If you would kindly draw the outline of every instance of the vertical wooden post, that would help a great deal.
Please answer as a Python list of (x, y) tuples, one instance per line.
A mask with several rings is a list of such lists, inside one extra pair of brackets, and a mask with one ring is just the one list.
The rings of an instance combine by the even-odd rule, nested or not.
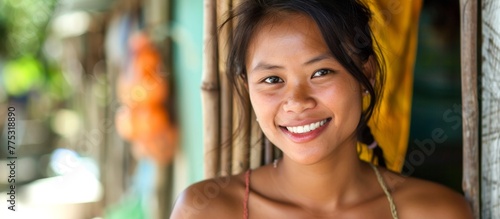
[(481, 21), (482, 37), (482, 50), (481, 95), (481, 135), (482, 163), (481, 168), (482, 172), (481, 179), (481, 212), (482, 218), (490, 219), (491, 218), (500, 218), (500, 72), (500, 3), (496, 0), (482, 0), (482, 17)]
[(219, 169), (220, 126), (219, 128), (220, 116), (219, 78), (218, 75), (218, 50), (217, 25), (216, 0), (204, 0), (204, 41), (202, 90), (202, 98), (204, 133), (203, 140), (204, 138), (205, 174), (205, 178), (213, 178)]
[(461, 52), (462, 98), (463, 138), (463, 189), (466, 197), (471, 204), (475, 218), (480, 219), (479, 179), (479, 149), (478, 132), (479, 128), (478, 123), (478, 110), (477, 79), (477, 26), (478, 0), (460, 0), (461, 26)]
[[(219, 34), (219, 58), (218, 63), (219, 61), (220, 92), (221, 121), (220, 125), (221, 131), (221, 137), (220, 164), (220, 175), (230, 175), (232, 172), (232, 152), (233, 130), (233, 88), (226, 76), (228, 70), (226, 68), (227, 56), (229, 52), (229, 47), (231, 44), (232, 38), (233, 22), (229, 20)], [(224, 20), (232, 8), (232, 0), (219, 0), (217, 6), (218, 27)]]
[[(248, 97), (247, 93), (243, 93), (243, 105), (240, 104), (239, 101), (233, 101), (233, 131), (237, 132), (235, 131), (246, 133), (242, 135), (237, 135), (236, 138), (233, 138), (232, 147), (232, 164), (231, 168), (232, 174), (237, 174), (243, 172), (248, 169), (250, 156), (249, 152), (250, 136), (250, 129), (251, 125), (250, 116), (251, 118), (250, 109), (250, 101)], [(243, 90), (242, 85), (241, 85), (239, 90)], [(240, 130), (235, 130), (238, 128)]]

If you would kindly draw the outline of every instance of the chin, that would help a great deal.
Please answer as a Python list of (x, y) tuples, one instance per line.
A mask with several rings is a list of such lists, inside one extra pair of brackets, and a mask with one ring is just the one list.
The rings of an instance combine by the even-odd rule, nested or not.
[(324, 159), (324, 153), (323, 153), (319, 151), (300, 151), (298, 152), (297, 151), (287, 154), (285, 153), (292, 161), (298, 164), (303, 165), (312, 165), (317, 163), (323, 159)]

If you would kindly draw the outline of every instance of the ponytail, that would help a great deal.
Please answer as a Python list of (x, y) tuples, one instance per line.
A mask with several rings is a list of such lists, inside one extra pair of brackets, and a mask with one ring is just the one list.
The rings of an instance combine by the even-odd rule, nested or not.
[(373, 154), (371, 160), (372, 163), (374, 163), (375, 159), (376, 158), (378, 162), (378, 166), (386, 168), (386, 165), (383, 151), (382, 149), (378, 144), (371, 132), (370, 128), (366, 125), (364, 125), (361, 129), (360, 135), (358, 136), (358, 140), (362, 143), (367, 145), (368, 148), (373, 150)]

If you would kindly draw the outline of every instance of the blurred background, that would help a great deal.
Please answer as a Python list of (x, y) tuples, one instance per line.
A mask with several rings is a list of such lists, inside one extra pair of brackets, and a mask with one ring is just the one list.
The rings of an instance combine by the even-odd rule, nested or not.
[[(0, 218), (66, 218), (77, 219), (106, 218), (167, 218), (177, 194), (190, 184), (203, 179), (203, 162), (202, 119), (200, 91), (202, 67), (203, 0), (0, 0), (0, 174)], [(458, 1), (443, 0), (439, 1), (425, 1), (420, 18), (418, 53), (415, 72), (411, 127), (407, 158), (416, 161), (402, 169), (405, 174), (438, 182), (461, 191), (462, 130), (461, 123), (459, 17)], [(8, 210), (8, 185), (7, 115), (9, 107), (15, 107), (16, 129), (16, 212)], [(420, 142), (432, 138), (434, 130), (443, 130), (447, 141), (435, 144), (435, 151), (421, 156)]]

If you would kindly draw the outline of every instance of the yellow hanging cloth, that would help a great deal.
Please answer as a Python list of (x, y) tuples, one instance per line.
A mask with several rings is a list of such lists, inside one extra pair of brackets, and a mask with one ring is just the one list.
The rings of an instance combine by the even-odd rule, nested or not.
[[(380, 103), (380, 107), (376, 110), (369, 124), (375, 138), (383, 150), (387, 168), (397, 172), (401, 172), (403, 166), (408, 144), (410, 124), (413, 83), (413, 72), (416, 55), (417, 47), (418, 20), (422, 5), (422, 0), (364, 0), (373, 12), (373, 16), (371, 24), (374, 34), (383, 54), (386, 68), (386, 78), (383, 95)], [(370, 161), (372, 156), (372, 151), (363, 146), (359, 146), (360, 150), (360, 159)]]

